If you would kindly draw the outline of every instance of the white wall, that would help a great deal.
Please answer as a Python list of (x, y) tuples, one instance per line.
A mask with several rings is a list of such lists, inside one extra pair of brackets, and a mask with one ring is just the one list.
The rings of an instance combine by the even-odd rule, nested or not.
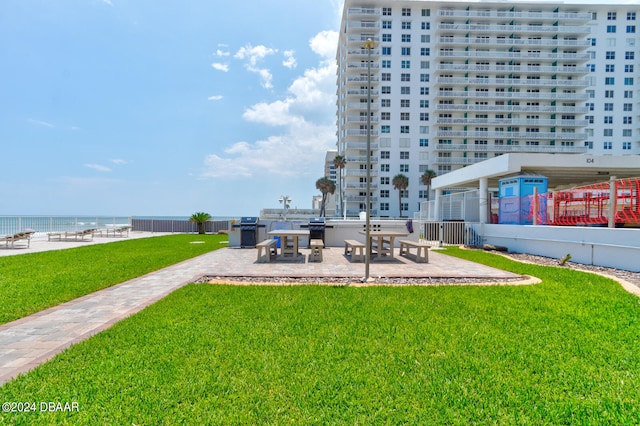
[(477, 224), (473, 228), (484, 237), (484, 243), (505, 246), (512, 252), (525, 253), (560, 259), (570, 253), (572, 261), (585, 264), (610, 267), (640, 272), (640, 229), (615, 228), (577, 227)]

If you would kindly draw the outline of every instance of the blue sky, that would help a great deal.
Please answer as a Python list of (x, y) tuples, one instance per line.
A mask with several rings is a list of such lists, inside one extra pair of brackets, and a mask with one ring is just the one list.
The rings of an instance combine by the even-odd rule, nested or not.
[(279, 207), (278, 197), (289, 194), (293, 207), (310, 208), (316, 180), (322, 176), (325, 150), (335, 148), (335, 53), (342, 0), (252, 0), (228, 2), (205, 0), (1, 0), (0, 5), (0, 138), (1, 144), (0, 215), (187, 215), (203, 210), (215, 216), (259, 214), (260, 208)]

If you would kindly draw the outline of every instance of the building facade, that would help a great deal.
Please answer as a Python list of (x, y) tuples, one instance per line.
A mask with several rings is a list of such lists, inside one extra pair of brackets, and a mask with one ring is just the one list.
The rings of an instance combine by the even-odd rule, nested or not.
[[(345, 0), (337, 52), (337, 152), (347, 160), (341, 176), (347, 216), (356, 216), (365, 209), (367, 154), (371, 165), (371, 216), (399, 216), (401, 202), (403, 214), (411, 216), (429, 196), (429, 188), (420, 178), (427, 170), (439, 175), (506, 153), (564, 153), (608, 155), (640, 155), (640, 51), (639, 5), (583, 5), (579, 4), (483, 2), (478, 3), (380, 0)], [(410, 185), (399, 193), (392, 180), (401, 174), (407, 177)], [(367, 136), (371, 142), (367, 153)]]

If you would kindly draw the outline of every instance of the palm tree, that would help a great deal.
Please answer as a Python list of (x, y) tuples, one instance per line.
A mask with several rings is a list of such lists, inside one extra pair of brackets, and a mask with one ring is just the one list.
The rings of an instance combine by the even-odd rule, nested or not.
[(200, 234), (205, 234), (205, 223), (211, 219), (211, 215), (205, 212), (196, 212), (189, 218), (189, 222), (193, 222), (197, 224), (198, 232)]
[(428, 187), (427, 192), (427, 200), (429, 200), (429, 194), (430, 192), (432, 179), (436, 177), (437, 173), (433, 170), (427, 169), (423, 174), (421, 177), (421, 182)]
[(409, 184), (408, 177), (402, 174), (399, 174), (394, 177), (392, 181), (393, 187), (399, 191), (399, 205), (400, 217), (402, 217), (402, 195), (403, 191), (407, 189)]
[(326, 201), (328, 194), (334, 194), (336, 187), (335, 183), (327, 177), (323, 177), (316, 181), (316, 188), (321, 191), (322, 195), (322, 199), (320, 211), (320, 217), (324, 217), (325, 213), (325, 207)]
[(344, 156), (340, 155), (336, 155), (333, 161), (334, 167), (337, 171), (338, 178), (339, 200), (339, 207), (340, 211), (339, 212), (342, 216), (344, 207), (342, 190), (341, 183), (341, 170), (346, 166), (346, 160)]

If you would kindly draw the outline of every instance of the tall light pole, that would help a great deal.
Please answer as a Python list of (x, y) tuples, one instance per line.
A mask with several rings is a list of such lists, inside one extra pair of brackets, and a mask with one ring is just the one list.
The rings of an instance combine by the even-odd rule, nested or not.
[(370, 157), (371, 145), (371, 50), (375, 47), (375, 43), (369, 37), (363, 46), (363, 48), (368, 50), (367, 59), (367, 123), (366, 146), (366, 208), (365, 231), (366, 243), (365, 266), (365, 276), (363, 281), (368, 281), (369, 277), (371, 250), (370, 225), (371, 199), (370, 194), (371, 186), (370, 182), (371, 178), (371, 161)]

